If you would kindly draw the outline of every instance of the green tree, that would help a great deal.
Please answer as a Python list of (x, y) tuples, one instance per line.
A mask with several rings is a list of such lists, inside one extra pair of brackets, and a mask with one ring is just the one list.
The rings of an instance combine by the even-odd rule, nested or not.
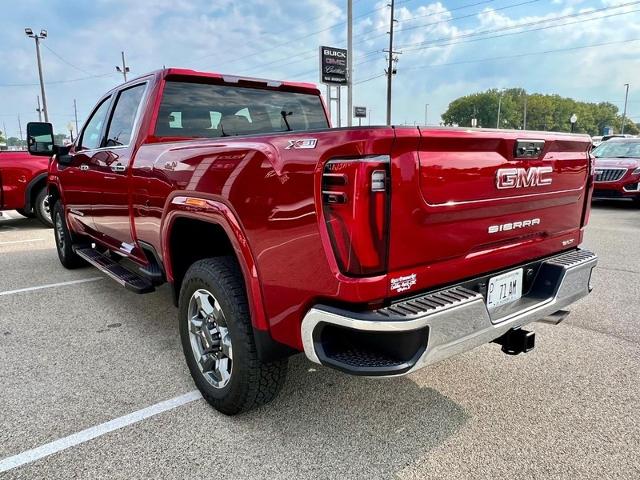
[[(527, 129), (547, 131), (571, 131), (570, 117), (574, 114), (578, 117), (575, 127), (575, 132), (593, 135), (601, 134), (605, 126), (612, 126), (616, 132), (620, 131), (622, 120), (617, 107), (608, 102), (594, 103), (582, 102), (556, 95), (536, 94), (528, 94), (521, 87), (502, 90), (494, 89), (461, 97), (451, 102), (447, 110), (442, 116), (445, 125), (471, 126), (471, 119), (476, 117), (478, 126), (495, 128), (497, 123), (498, 106), (500, 103), (500, 128), (523, 129), (524, 123), (525, 97), (527, 108)], [(625, 133), (636, 134), (640, 132), (639, 126), (626, 118), (625, 125)]]

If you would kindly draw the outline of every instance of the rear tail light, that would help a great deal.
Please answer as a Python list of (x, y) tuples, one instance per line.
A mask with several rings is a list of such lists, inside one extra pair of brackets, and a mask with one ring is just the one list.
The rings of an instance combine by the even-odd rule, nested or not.
[(385, 272), (387, 264), (389, 207), (389, 179), (390, 157), (386, 155), (353, 158), (333, 159), (325, 164), (322, 181), (322, 193), (323, 211), (328, 232), (339, 268), (345, 274), (354, 276), (373, 275)]
[(592, 193), (593, 195), (595, 172), (595, 158), (590, 152), (588, 155), (588, 166), (587, 179), (585, 191), (585, 199), (583, 207), (583, 212), (581, 222), (581, 227), (585, 227), (588, 223), (590, 216)]

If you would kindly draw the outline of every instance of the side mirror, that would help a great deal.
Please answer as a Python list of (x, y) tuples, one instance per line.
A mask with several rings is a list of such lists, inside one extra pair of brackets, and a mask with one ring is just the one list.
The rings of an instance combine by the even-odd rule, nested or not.
[(29, 153), (38, 156), (52, 156), (54, 152), (54, 142), (53, 129), (51, 123), (37, 122), (29, 122), (27, 125), (27, 144)]

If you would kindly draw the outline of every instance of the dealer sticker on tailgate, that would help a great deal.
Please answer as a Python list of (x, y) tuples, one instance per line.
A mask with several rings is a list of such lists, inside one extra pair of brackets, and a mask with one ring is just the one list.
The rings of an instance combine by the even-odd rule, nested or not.
[(523, 269), (522, 268), (493, 277), (489, 280), (486, 303), (489, 310), (515, 301), (522, 297)]

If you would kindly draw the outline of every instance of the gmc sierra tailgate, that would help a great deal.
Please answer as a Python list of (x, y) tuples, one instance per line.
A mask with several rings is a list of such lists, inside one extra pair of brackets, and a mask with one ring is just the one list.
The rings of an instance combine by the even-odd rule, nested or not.
[(391, 170), (391, 206), (389, 268), (392, 277), (390, 287), (392, 295), (408, 285), (417, 288), (444, 284), (501, 269), (575, 247), (581, 240), (581, 231), (588, 196), (588, 180), (590, 173), (590, 138), (586, 136), (538, 132), (522, 132), (497, 130), (425, 129), (397, 128)]

